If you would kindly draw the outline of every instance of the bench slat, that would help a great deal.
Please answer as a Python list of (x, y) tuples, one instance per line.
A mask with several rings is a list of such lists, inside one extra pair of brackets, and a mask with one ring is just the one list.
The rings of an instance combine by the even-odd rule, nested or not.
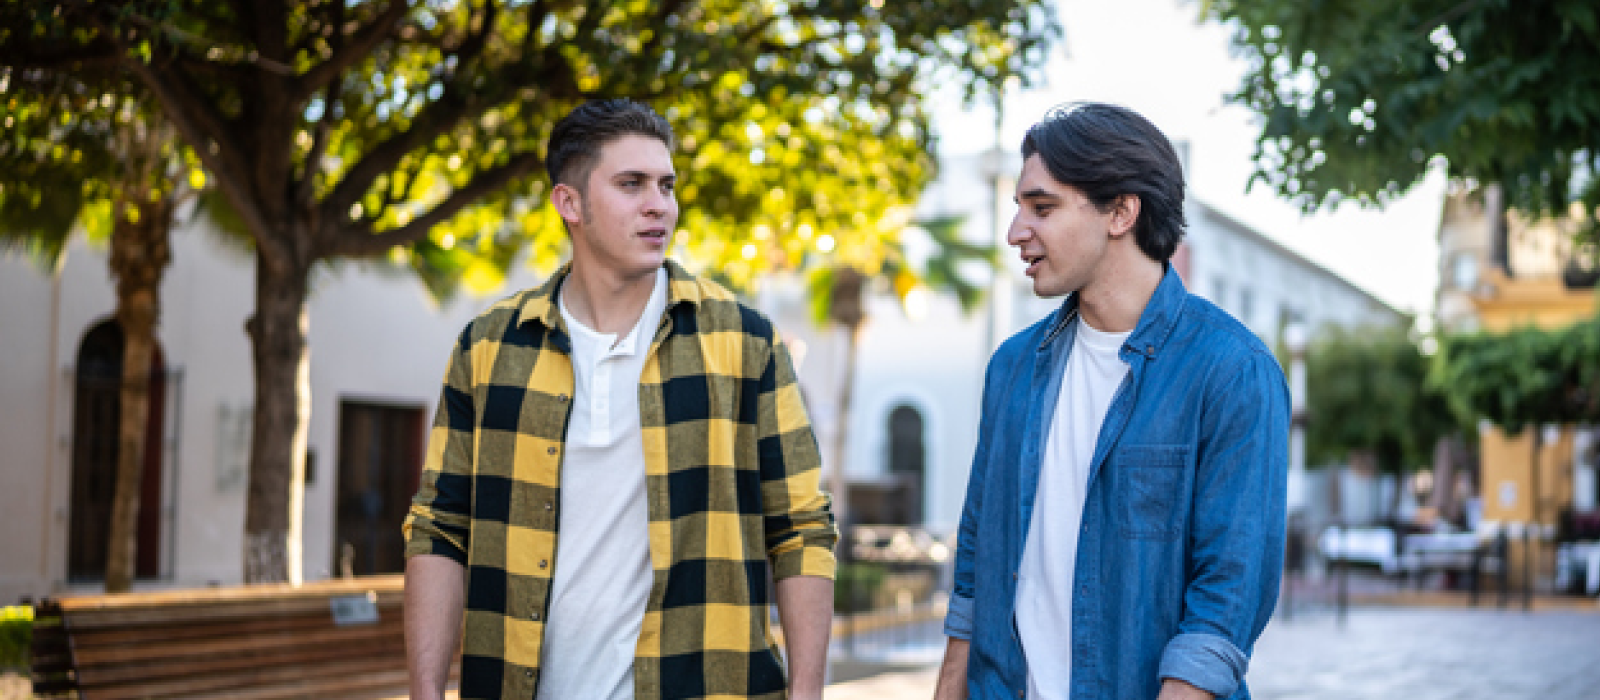
[(102, 688), (85, 688), (83, 695), (88, 700), (131, 700), (142, 698), (238, 697), (244, 695), (275, 697), (343, 697), (332, 690), (344, 684), (348, 678), (379, 672), (392, 676), (398, 672), (401, 684), (405, 682), (405, 669), (403, 663), (397, 667), (388, 659), (353, 659), (310, 665), (301, 668), (287, 667), (248, 670), (224, 674), (189, 676), (178, 679), (140, 683), (128, 683)]
[(103, 664), (142, 662), (165, 658), (178, 659), (262, 653), (282, 649), (311, 648), (330, 648), (335, 646), (394, 639), (403, 642), (403, 628), (399, 623), (385, 626), (367, 627), (333, 628), (261, 635), (247, 635), (225, 638), (190, 640), (172, 644), (150, 644), (80, 649), (76, 651), (76, 660), (81, 671)]
[[(180, 624), (174, 624), (107, 627), (76, 630), (73, 636), (77, 648), (84, 648), (154, 643), (159, 644), (188, 640), (311, 629), (327, 628), (332, 624), (330, 612), (322, 611), (317, 613), (264, 618), (220, 621), (198, 621), (185, 617)], [(401, 619), (402, 611), (395, 609), (379, 609), (379, 624)]]
[[(319, 612), (331, 614), (329, 601), (332, 595), (319, 598), (298, 597), (280, 600), (233, 601), (200, 603), (192, 605), (166, 604), (137, 607), (122, 605), (111, 607), (83, 607), (70, 610), (67, 605), (71, 600), (63, 600), (63, 611), (73, 632), (115, 627), (167, 623), (173, 621), (174, 611), (181, 611), (183, 620), (192, 622), (255, 619), (275, 615), (315, 614)], [(375, 592), (377, 598), (376, 605), (381, 609), (401, 606), (402, 592)]]

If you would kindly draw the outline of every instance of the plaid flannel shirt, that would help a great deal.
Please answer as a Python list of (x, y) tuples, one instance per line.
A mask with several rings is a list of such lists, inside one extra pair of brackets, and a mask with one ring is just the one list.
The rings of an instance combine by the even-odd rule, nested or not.
[[(768, 319), (739, 303), (725, 288), (695, 278), (669, 260), (669, 300), (640, 379), (639, 404), (646, 470), (652, 583), (634, 660), (636, 698), (782, 698), (787, 690), (782, 667), (769, 627), (768, 577), (833, 576), (835, 531), (827, 497), (819, 488), (820, 457), (787, 350)], [(408, 556), (425, 553), (447, 556), (467, 567), (461, 697), (534, 697), (544, 644), (544, 626), (558, 547), (560, 467), (574, 384), (569, 341), (555, 300), (565, 269), (543, 285), (498, 303), (470, 323), (459, 338), (447, 372), (418, 492), (404, 525)]]

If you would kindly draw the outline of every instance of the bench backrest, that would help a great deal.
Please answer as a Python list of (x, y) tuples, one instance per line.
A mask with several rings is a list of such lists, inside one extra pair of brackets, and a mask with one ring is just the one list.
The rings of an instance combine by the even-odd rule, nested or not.
[(402, 616), (403, 578), (397, 575), (316, 582), (301, 586), (265, 585), (64, 598), (41, 605), (36, 615), (35, 692), (42, 696), (73, 691), (90, 700), (132, 698), (205, 698), (390, 697), (406, 694), (406, 672)]

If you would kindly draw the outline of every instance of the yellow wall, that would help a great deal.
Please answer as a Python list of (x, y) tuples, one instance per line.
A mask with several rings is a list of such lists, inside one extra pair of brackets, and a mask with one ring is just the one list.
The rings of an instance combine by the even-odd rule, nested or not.
[[(1532, 471), (1528, 468), (1532, 455), (1532, 429), (1526, 429), (1510, 437), (1492, 426), (1480, 430), (1481, 472), (1484, 520), (1504, 523), (1526, 523), (1534, 520)], [(1542, 444), (1539, 457), (1539, 490), (1541, 495), (1538, 523), (1554, 524), (1559, 510), (1573, 500), (1572, 482), (1574, 449), (1573, 430), (1562, 427), (1556, 440)]]
[[(1596, 314), (1596, 291), (1586, 289), (1570, 290), (1556, 277), (1508, 279), (1496, 270), (1486, 274), (1486, 294), (1475, 295), (1472, 299), (1482, 330), (1497, 333), (1528, 326), (1549, 329), (1558, 329), (1592, 317)], [(1533, 518), (1531, 460), (1531, 431), (1526, 429), (1517, 435), (1508, 436), (1497, 429), (1480, 430), (1481, 470), (1481, 491), (1484, 520), (1503, 522), (1530, 522)], [(1544, 443), (1540, 455), (1540, 489), (1542, 497), (1538, 521), (1553, 525), (1559, 509), (1572, 502), (1573, 432), (1563, 427), (1557, 441)]]
[(1489, 293), (1471, 297), (1482, 330), (1496, 333), (1508, 331), (1518, 327), (1531, 326), (1547, 329), (1556, 329), (1593, 317), (1596, 312), (1596, 291), (1589, 289), (1568, 290), (1559, 277), (1527, 279), (1509, 279), (1496, 270), (1486, 274), (1486, 283)]

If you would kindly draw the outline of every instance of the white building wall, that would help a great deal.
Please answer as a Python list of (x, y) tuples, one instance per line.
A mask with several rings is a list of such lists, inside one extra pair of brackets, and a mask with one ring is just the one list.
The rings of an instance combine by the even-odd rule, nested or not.
[[(173, 260), (162, 282), (162, 315), (157, 332), (168, 370), (180, 375), (167, 399), (167, 434), (178, 442), (166, 455), (163, 543), (166, 579), (135, 584), (186, 587), (238, 583), (242, 577), (241, 549), (247, 480), (249, 412), (253, 405), (252, 358), (244, 324), (254, 306), (254, 256), (221, 241), (200, 223), (174, 230)], [(14, 254), (0, 258), (0, 385), (0, 495), (0, 508), (25, 536), (0, 538), (0, 601), (98, 589), (98, 585), (68, 586), (66, 564), (72, 473), (73, 368), (84, 333), (114, 312), (115, 300), (104, 248), (91, 247), (80, 237), (71, 244), (54, 278)], [(356, 263), (314, 274), (309, 311), (312, 399), (308, 449), (316, 455), (315, 475), (305, 494), (303, 566), (307, 580), (331, 576), (338, 469), (338, 406), (342, 399), (421, 408), (430, 424), (451, 345), (466, 322), (497, 298), (539, 281), (530, 271), (517, 272), (503, 292), (483, 298), (462, 294), (450, 304), (436, 305), (416, 280)]]
[(57, 450), (53, 418), (61, 411), (50, 403), (52, 386), (60, 377), (51, 356), (55, 336), (47, 322), (59, 296), (47, 277), (18, 256), (0, 256), (0, 347), (0, 414), (6, 418), (0, 421), (0, 511), (6, 514), (8, 536), (0, 537), (0, 604), (8, 604), (36, 589), (51, 544), (45, 540), (56, 497), (53, 492), (67, 487), (53, 476), (49, 461)]

